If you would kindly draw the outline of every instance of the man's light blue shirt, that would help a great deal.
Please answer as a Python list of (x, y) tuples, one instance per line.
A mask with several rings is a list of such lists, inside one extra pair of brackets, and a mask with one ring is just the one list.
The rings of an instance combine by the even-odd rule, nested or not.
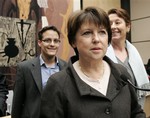
[(44, 88), (46, 84), (49, 77), (53, 74), (57, 72), (59, 72), (60, 68), (59, 70), (59, 65), (57, 57), (56, 59), (56, 63), (53, 65), (49, 67), (47, 66), (41, 56), (40, 54), (40, 60), (41, 72), (42, 80), (42, 84), (43, 88)]

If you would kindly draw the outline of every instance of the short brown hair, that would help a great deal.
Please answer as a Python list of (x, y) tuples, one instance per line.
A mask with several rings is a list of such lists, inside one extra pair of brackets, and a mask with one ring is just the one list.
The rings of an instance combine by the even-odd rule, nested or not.
[(86, 22), (91, 22), (99, 26), (102, 26), (100, 25), (104, 26), (104, 29), (105, 27), (108, 33), (108, 41), (110, 44), (111, 40), (111, 29), (109, 19), (107, 13), (103, 10), (99, 8), (95, 7), (88, 7), (83, 10), (80, 10), (73, 13), (69, 18), (67, 26), (68, 34), (68, 39), (71, 46), (73, 44), (75, 40), (75, 36), (77, 32), (80, 28), (83, 23)]
[(42, 40), (43, 36), (43, 33), (48, 30), (52, 30), (56, 32), (57, 32), (57, 33), (60, 39), (60, 31), (54, 26), (46, 26), (44, 27), (38, 32), (38, 36), (39, 40)]

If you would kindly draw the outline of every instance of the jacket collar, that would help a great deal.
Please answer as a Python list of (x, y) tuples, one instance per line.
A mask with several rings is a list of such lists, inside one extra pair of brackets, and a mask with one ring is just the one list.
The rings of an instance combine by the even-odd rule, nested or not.
[(111, 73), (109, 82), (108, 86), (107, 95), (105, 96), (93, 88), (86, 84), (80, 79), (78, 75), (74, 69), (73, 65), (72, 65), (76, 60), (77, 62), (78, 58), (77, 56), (73, 56), (73, 58), (72, 56), (69, 62), (69, 67), (71, 71), (72, 75), (72, 80), (73, 78), (75, 82), (78, 90), (81, 96), (89, 95), (92, 96), (103, 97), (107, 98), (111, 100), (118, 94), (121, 89), (125, 84), (120, 78), (121, 74), (118, 70), (115, 65), (108, 57), (104, 57), (104, 60), (109, 64), (111, 69)]

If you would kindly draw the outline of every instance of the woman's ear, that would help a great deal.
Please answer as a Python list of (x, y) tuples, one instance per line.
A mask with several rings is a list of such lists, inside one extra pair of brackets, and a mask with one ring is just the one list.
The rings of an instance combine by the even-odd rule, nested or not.
[(127, 26), (127, 33), (129, 33), (130, 32), (131, 24), (128, 23)]
[(72, 44), (73, 49), (74, 48), (76, 48), (76, 43), (74, 41)]
[(76, 47), (73, 43), (72, 46), (73, 48), (77, 48)]

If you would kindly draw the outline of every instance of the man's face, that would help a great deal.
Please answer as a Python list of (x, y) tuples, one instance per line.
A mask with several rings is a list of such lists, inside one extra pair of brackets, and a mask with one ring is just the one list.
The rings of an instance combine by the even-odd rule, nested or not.
[(38, 40), (38, 44), (41, 49), (41, 54), (46, 57), (51, 57), (55, 56), (58, 51), (59, 45), (60, 45), (60, 41), (59, 36), (57, 32), (52, 30), (48, 30), (43, 33), (43, 36), (42, 40)]

